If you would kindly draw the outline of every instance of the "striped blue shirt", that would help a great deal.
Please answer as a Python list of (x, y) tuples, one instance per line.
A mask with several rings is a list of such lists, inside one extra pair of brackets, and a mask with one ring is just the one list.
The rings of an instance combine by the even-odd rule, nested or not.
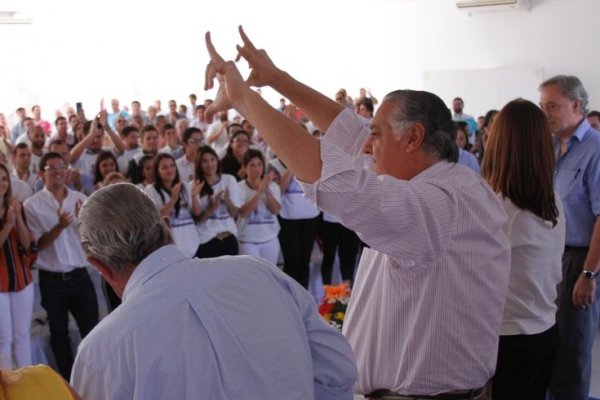
[(566, 245), (583, 247), (589, 246), (596, 218), (600, 215), (600, 133), (592, 129), (586, 118), (584, 118), (568, 141), (567, 151), (562, 156), (558, 157), (560, 149), (560, 138), (554, 137), (555, 151), (558, 159), (555, 170), (555, 190), (559, 192), (564, 208), (566, 219)]
[(122, 305), (102, 321), (81, 343), (70, 382), (85, 400), (116, 400), (191, 399), (229, 400), (234, 399), (259, 400), (273, 399), (320, 400), (352, 400), (357, 371), (350, 346), (341, 334), (329, 327), (317, 313), (315, 303), (310, 294), (277, 268), (260, 259), (244, 256), (198, 260), (187, 257), (170, 244), (154, 252), (136, 267), (125, 288)]

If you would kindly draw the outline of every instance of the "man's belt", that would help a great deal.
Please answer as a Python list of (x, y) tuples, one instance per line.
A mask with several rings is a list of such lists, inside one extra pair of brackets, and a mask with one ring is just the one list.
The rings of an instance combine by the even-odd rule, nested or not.
[(403, 395), (384, 389), (377, 390), (371, 394), (365, 395), (365, 399), (382, 400), (427, 400), (431, 399), (442, 400), (482, 400), (487, 399), (486, 395), (491, 386), (489, 383), (485, 386), (477, 389), (461, 391), (453, 391), (430, 396), (426, 395)]

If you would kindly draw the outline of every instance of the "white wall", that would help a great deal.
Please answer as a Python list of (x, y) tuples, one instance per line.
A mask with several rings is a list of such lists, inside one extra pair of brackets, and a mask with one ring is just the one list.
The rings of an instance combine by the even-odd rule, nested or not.
[[(427, 86), (425, 71), (461, 71), (499, 68), (539, 72), (540, 79), (559, 73), (579, 75), (590, 94), (592, 107), (600, 108), (600, 76), (597, 65), (600, 61), (600, 0), (532, 0), (532, 11), (468, 15), (455, 10), (454, 0), (306, 0), (301, 2), (229, 0), (214, 2), (175, 0), (160, 2), (109, 0), (99, 2), (64, 0), (43, 1), (21, 0), (18, 4), (35, 20), (30, 26), (0, 26), (0, 41), (4, 55), (0, 70), (0, 110), (10, 114), (19, 105), (42, 104), (46, 118), (52, 119), (52, 111), (66, 102), (83, 101), (87, 112), (94, 111), (100, 98), (119, 98), (125, 103), (138, 98), (145, 107), (153, 99), (187, 101), (187, 95), (194, 91), (201, 99), (215, 95), (202, 92), (204, 66), (207, 60), (203, 43), (203, 32), (211, 29), (216, 46), (229, 58), (235, 57), (236, 27), (241, 22), (257, 44), (266, 48), (277, 63), (301, 79), (332, 96), (342, 86), (354, 96), (360, 87), (369, 87), (378, 98), (396, 88), (422, 89)], [(507, 99), (482, 87), (481, 94), (464, 97), (467, 112), (479, 115), (495, 103), (499, 108)], [(472, 93), (469, 81), (454, 82), (457, 93), (441, 95), (449, 104), (451, 96)], [(524, 96), (536, 101), (536, 88), (522, 88)], [(264, 94), (274, 105), (279, 100), (276, 94), (265, 89)]]

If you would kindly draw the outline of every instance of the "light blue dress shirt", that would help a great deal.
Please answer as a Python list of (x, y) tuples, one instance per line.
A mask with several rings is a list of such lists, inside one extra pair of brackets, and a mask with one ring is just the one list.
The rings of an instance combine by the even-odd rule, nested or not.
[(169, 244), (157, 250), (141, 262), (131, 276), (125, 289), (122, 305), (102, 321), (81, 343), (70, 382), (85, 400), (154, 399), (207, 399), (214, 400), (237, 399), (300, 399), (352, 399), (357, 372), (351, 349), (345, 338), (327, 325), (317, 313), (315, 303), (310, 294), (274, 266), (260, 259), (244, 256), (209, 259), (191, 259)]
[(480, 176), (481, 173), (480, 166), (478, 162), (476, 157), (471, 153), (462, 149), (459, 149), (459, 158), (457, 162), (459, 164), (467, 167), (471, 169)]
[[(586, 118), (584, 118), (568, 141), (568, 150), (558, 159), (555, 170), (555, 190), (559, 192), (564, 208), (566, 219), (566, 245), (584, 247), (589, 246), (596, 218), (600, 213), (600, 133), (592, 129)], [(559, 155), (560, 139), (555, 137), (554, 142), (556, 154)]]

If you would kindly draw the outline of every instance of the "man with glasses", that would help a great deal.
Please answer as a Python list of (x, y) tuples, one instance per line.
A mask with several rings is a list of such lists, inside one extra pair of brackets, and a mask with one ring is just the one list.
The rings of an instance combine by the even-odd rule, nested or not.
[(183, 182), (193, 180), (195, 177), (195, 161), (197, 149), (202, 145), (203, 139), (202, 130), (192, 127), (187, 129), (183, 132), (182, 139), (184, 146), (184, 155), (176, 160), (176, 164), (180, 178)]
[(50, 341), (59, 371), (65, 379), (69, 379), (73, 362), (73, 357), (69, 335), (69, 311), (74, 316), (82, 338), (86, 336), (98, 322), (98, 305), (95, 291), (86, 268), (88, 263), (80, 243), (80, 239), (76, 226), (76, 221), (79, 208), (88, 197), (67, 187), (68, 165), (59, 153), (50, 152), (41, 157), (40, 168), (45, 184), (43, 189), (25, 201), (24, 206), (27, 223), (37, 243), (39, 253), (36, 265), (39, 270), (39, 282), (42, 305), (47, 312), (51, 337)]
[(589, 393), (593, 346), (600, 318), (600, 199), (600, 133), (592, 128), (586, 117), (588, 113), (588, 95), (580, 80), (574, 76), (557, 75), (540, 84), (540, 106), (546, 115), (554, 138), (555, 152), (557, 159), (554, 178), (555, 189), (560, 195), (564, 208), (566, 223), (565, 248), (563, 255), (563, 276), (558, 288), (558, 301), (557, 322), (559, 330), (560, 342), (554, 375), (550, 388), (551, 399), (587, 400)]

